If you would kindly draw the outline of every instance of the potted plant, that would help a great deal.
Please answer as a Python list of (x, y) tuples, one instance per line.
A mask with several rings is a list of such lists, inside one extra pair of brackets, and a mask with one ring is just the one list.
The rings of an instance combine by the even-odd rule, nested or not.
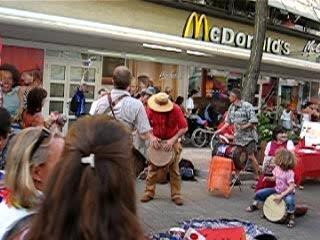
[(261, 111), (261, 112), (258, 116), (259, 123), (258, 121), (258, 123), (257, 130), (259, 138), (259, 145), (258, 160), (260, 164), (263, 162), (264, 157), (264, 153), (267, 143), (272, 140), (273, 129), (274, 130), (276, 126), (274, 123), (275, 115), (275, 113), (270, 111)]

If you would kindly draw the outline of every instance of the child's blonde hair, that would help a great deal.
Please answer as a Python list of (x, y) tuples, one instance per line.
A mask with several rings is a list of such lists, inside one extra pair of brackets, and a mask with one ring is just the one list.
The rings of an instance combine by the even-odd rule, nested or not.
[(274, 163), (278, 166), (283, 170), (286, 171), (292, 169), (296, 166), (296, 158), (294, 154), (288, 150), (286, 149), (282, 149), (278, 151), (277, 151), (274, 159)]

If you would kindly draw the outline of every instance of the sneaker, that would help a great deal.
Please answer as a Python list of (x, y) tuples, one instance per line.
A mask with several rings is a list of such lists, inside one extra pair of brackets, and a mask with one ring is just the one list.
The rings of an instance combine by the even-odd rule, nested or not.
[(288, 220), (287, 227), (289, 228), (293, 228), (295, 225), (295, 219), (294, 214), (289, 214), (288, 216)]
[(183, 201), (182, 198), (178, 197), (174, 199), (171, 200), (178, 206), (182, 206), (183, 205)]
[(143, 203), (146, 203), (152, 200), (153, 200), (153, 198), (147, 195), (144, 195), (141, 199), (140, 201)]
[(248, 212), (253, 212), (259, 209), (258, 208), (256, 205), (253, 204), (249, 206), (246, 210)]

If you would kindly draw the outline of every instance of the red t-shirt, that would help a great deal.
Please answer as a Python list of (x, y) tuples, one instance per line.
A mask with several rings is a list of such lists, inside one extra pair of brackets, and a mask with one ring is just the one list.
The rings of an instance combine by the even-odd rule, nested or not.
[(155, 112), (149, 108), (147, 110), (148, 117), (151, 125), (153, 129), (153, 135), (161, 139), (166, 140), (171, 138), (177, 134), (180, 129), (183, 129), (188, 127), (187, 122), (184, 116), (182, 111), (178, 105), (174, 104), (174, 107), (172, 111), (164, 113)]
[[(221, 132), (219, 133), (222, 135), (226, 134), (233, 135), (235, 134), (234, 127), (234, 125), (232, 124), (230, 125)], [(219, 130), (224, 124), (226, 122), (227, 114), (224, 114), (223, 121), (218, 125), (217, 129)]]

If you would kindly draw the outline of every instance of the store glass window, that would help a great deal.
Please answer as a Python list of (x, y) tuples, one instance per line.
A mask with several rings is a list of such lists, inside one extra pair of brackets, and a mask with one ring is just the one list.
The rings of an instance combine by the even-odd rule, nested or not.
[(125, 65), (125, 59), (121, 58), (107, 57), (103, 57), (102, 77), (102, 84), (110, 85), (112, 84), (112, 80), (113, 70), (118, 66)]
[(202, 87), (202, 68), (196, 67), (190, 67), (189, 70), (189, 85), (188, 89), (190, 93), (194, 89), (199, 91), (199, 95), (201, 93)]
[(59, 80), (57, 81), (65, 80), (65, 74), (66, 68), (65, 66), (57, 65), (51, 65), (51, 72), (50, 74), (51, 80)]
[(63, 108), (64, 102), (62, 101), (50, 101), (49, 106), (49, 111), (50, 113), (54, 111), (59, 111), (57, 112), (63, 113)]
[(71, 67), (70, 70), (70, 80), (74, 82), (80, 82), (82, 78), (86, 82), (95, 82), (95, 69), (93, 68), (88, 69), (80, 67)]
[(50, 97), (64, 97), (64, 84), (56, 83), (51, 83), (50, 86)]
[(90, 82), (94, 83), (95, 81), (95, 76), (96, 70), (94, 68), (90, 68), (92, 69), (89, 69), (87, 73), (87, 77), (85, 79), (86, 82)]
[(310, 94), (310, 82), (304, 82), (302, 86), (302, 106), (304, 106), (307, 102), (309, 100)]
[(317, 82), (311, 82), (311, 88), (310, 97), (313, 98), (320, 98), (320, 91), (319, 93), (320, 88), (319, 90), (320, 84)]
[(74, 94), (75, 94), (77, 89), (79, 86), (79, 84), (70, 84), (69, 91), (69, 97), (72, 98)]
[(81, 67), (71, 67), (70, 70), (70, 81), (75, 81), (80, 82), (80, 81), (82, 77), (83, 72), (83, 68)]
[(86, 99), (91, 99), (93, 100), (94, 98), (95, 86), (88, 85), (87, 88), (87, 92), (85, 92), (85, 95)]

